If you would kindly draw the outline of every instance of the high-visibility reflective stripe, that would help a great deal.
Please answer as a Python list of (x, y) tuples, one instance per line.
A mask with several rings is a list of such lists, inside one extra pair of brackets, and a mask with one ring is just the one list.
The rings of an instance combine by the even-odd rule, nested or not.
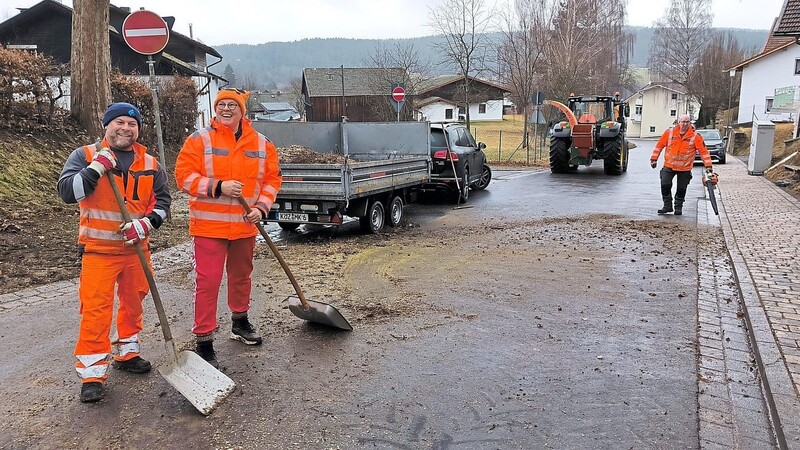
[(107, 240), (116, 241), (124, 241), (124, 236), (121, 232), (117, 231), (112, 231), (98, 230), (98, 229), (85, 226), (81, 226), (79, 229), (79, 236), (85, 236), (91, 238)]
[(187, 176), (182, 187), (184, 191), (189, 192), (192, 184), (194, 180), (200, 177), (202, 175), (195, 173), (192, 174), (188, 176)]
[(140, 353), (140, 345), (137, 339), (136, 341), (129, 342), (121, 341), (117, 344), (118, 348), (118, 356), (124, 356), (131, 353)]
[(213, 186), (214, 184), (212, 179), (203, 177), (199, 183), (198, 188), (198, 193), (204, 193), (208, 197), (214, 197)]
[(76, 367), (76, 370), (81, 378), (105, 378), (108, 370), (109, 365), (107, 362), (102, 364), (94, 365), (84, 368)]
[(86, 195), (84, 187), (84, 180), (82, 176), (78, 172), (73, 178), (72, 187), (73, 191), (76, 201), (80, 201), (84, 199)]
[(278, 191), (274, 186), (267, 184), (268, 185), (264, 185), (262, 189), (262, 193), (272, 195), (272, 199), (273, 198), (277, 195)]
[(92, 366), (99, 361), (109, 358), (109, 353), (102, 353), (100, 354), (76, 355), (76, 357), (80, 362), (82, 364), (86, 367)]
[(263, 151), (244, 151), (244, 155), (247, 157), (252, 158), (262, 158), (262, 159), (266, 157), (266, 153)]
[(213, 212), (199, 211), (195, 209), (190, 209), (190, 217), (203, 220), (226, 222), (235, 222), (240, 223), (245, 221), (241, 214), (219, 213)]
[(126, 338), (117, 339), (114, 343), (114, 344), (127, 343), (138, 342), (139, 340), (138, 333)]
[(203, 143), (204, 151), (204, 163), (206, 170), (206, 174), (208, 178), (213, 178), (214, 176), (212, 153), (213, 151), (211, 139), (209, 132), (211, 130), (207, 127), (199, 131), (199, 135)]
[(95, 219), (122, 222), (123, 218), (121, 213), (116, 211), (107, 211), (96, 209), (86, 209), (81, 212), (81, 217), (89, 219)]
[(167, 216), (167, 214), (165, 210), (161, 209), (155, 209), (152, 211), (162, 218), (162, 220), (165, 220)]

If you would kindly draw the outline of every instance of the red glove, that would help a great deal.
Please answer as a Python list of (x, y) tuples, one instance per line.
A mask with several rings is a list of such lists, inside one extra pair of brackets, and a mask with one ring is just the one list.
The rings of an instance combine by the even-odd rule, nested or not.
[(142, 219), (134, 219), (130, 222), (124, 223), (120, 225), (120, 229), (124, 236), (126, 245), (135, 245), (147, 237), (152, 229), (153, 228), (149, 219), (145, 217)]
[(102, 178), (106, 171), (110, 170), (116, 166), (116, 160), (112, 152), (108, 148), (103, 148), (95, 153), (92, 161), (88, 166), (99, 173)]

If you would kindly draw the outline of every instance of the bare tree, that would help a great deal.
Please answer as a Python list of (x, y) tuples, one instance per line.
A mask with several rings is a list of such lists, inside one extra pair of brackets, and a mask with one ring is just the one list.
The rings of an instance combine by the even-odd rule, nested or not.
[(694, 69), (706, 48), (713, 16), (711, 12), (711, 0), (671, 0), (670, 4), (663, 17), (656, 22), (649, 64), (652, 72), (662, 81), (667, 81), (677, 83), (685, 89), (689, 96), (696, 97), (699, 90), (697, 76), (699, 72)]
[(111, 101), (110, 73), (111, 69), (109, 37), (109, 0), (74, 0), (73, 5), (72, 39), (71, 46), (71, 114), (77, 118), (80, 124), (90, 132), (99, 136), (103, 131), (101, 120), (106, 107)]
[(740, 77), (732, 77), (724, 69), (733, 66), (747, 57), (745, 53), (731, 31), (714, 33), (704, 51), (693, 68), (691, 78), (697, 80), (696, 89), (696, 95), (701, 105), (698, 121), (698, 125), (716, 124), (716, 115), (720, 110), (728, 108), (733, 99), (734, 92), (738, 97)]
[(595, 94), (611, 94), (623, 87), (623, 79), (633, 47), (633, 35), (624, 31), (625, 14), (625, 0), (610, 0), (602, 2), (591, 0), (556, 0), (544, 2), (553, 10), (550, 26), (552, 34), (545, 47), (545, 62), (542, 72), (545, 90), (551, 98), (564, 99), (572, 93)]
[(463, 77), (463, 104), (466, 114), (466, 125), (470, 127), (470, 116), (469, 112), (471, 83), (469, 76), (477, 76), (488, 67), (486, 62), (489, 50), (489, 39), (486, 33), (490, 30), (490, 18), (484, 0), (443, 0), (440, 5), (429, 8), (430, 26), (437, 32), (442, 35), (442, 39), (436, 44), (438, 50), (452, 67)]
[(552, 34), (548, 26), (552, 20), (552, 8), (547, 8), (546, 2), (529, 0), (515, 0), (511, 6), (500, 14), (502, 40), (497, 50), (498, 68), (497, 77), (512, 90), (512, 99), (516, 105), (522, 105), (523, 115), (525, 119), (525, 131), (523, 135), (523, 145), (527, 143), (529, 125), (528, 120), (530, 109), (531, 99), (536, 90), (539, 77), (537, 70), (540, 62), (544, 57), (544, 53), (548, 40)]
[(290, 82), (288, 90), (289, 95), (292, 100), (292, 104), (299, 113), (300, 113), (301, 117), (305, 117), (305, 108), (306, 110), (305, 98), (302, 91), (302, 80), (299, 78), (293, 78)]
[[(413, 44), (405, 44), (398, 42), (388, 48), (379, 43), (368, 57), (367, 66), (380, 69), (379, 76), (369, 79), (369, 87), (372, 92), (386, 92), (388, 98), (392, 83), (402, 83), (407, 93), (406, 101), (403, 112), (404, 119), (411, 119), (414, 109), (414, 96), (420, 83), (426, 79), (430, 70), (430, 61), (422, 59)], [(374, 115), (385, 120), (394, 120), (396, 114), (387, 102), (372, 105)]]

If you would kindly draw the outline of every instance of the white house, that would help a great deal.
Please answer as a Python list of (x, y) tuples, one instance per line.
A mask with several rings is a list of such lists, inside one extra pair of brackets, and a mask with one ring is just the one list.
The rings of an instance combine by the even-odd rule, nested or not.
[(662, 82), (651, 82), (624, 100), (630, 104), (630, 116), (628, 120), (627, 136), (635, 138), (659, 137), (666, 129), (672, 126), (680, 115), (689, 114), (692, 119), (697, 119), (699, 112), (699, 104), (687, 95), (685, 89), (676, 83)]
[[(447, 121), (457, 122), (465, 120), (466, 115), (463, 106), (459, 105), (463, 98), (463, 77), (456, 75), (448, 75), (434, 78), (421, 83), (417, 88), (417, 97), (415, 115), (418, 120), (426, 120), (434, 122)], [(469, 113), (471, 121), (503, 121), (503, 109), (505, 94), (509, 91), (505, 87), (490, 81), (480, 79), (470, 76), (470, 94)]]
[(773, 103), (775, 99), (775, 91), (800, 85), (800, 45), (795, 44), (795, 38), (777, 37), (773, 34), (768, 39), (762, 51), (756, 55), (733, 66), (728, 71), (741, 72), (741, 82), (739, 108), (737, 123), (745, 123), (757, 120), (788, 121), (793, 120), (795, 113), (779, 110), (773, 110)]

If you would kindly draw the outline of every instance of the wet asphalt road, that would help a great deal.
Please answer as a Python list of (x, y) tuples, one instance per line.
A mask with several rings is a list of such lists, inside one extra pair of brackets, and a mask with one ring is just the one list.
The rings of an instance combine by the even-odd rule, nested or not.
[[(240, 386), (208, 419), (201, 416), (159, 377), (149, 376), (154, 390), (115, 372), (109, 399), (91, 409), (77, 403), (74, 379), (60, 380), (58, 367), (71, 363), (71, 333), (78, 318), (72, 308), (51, 327), (58, 341), (44, 349), (24, 324), (35, 308), (23, 308), (0, 315), (3, 342), (31, 349), (24, 358), (48, 361), (42, 372), (16, 365), (0, 373), (5, 386), (0, 397), (7, 400), (31, 395), (21, 384), (28, 378), (64, 385), (54, 400), (29, 408), (22, 414), (42, 423), (37, 432), (50, 438), (43, 447), (102, 447), (285, 448), (522, 449), (545, 448), (698, 448), (696, 349), (696, 265), (675, 263), (688, 256), (641, 239), (635, 243), (625, 232), (593, 229), (586, 215), (605, 214), (632, 220), (695, 221), (695, 199), (701, 195), (699, 183), (691, 183), (683, 218), (655, 216), (660, 203), (657, 172), (646, 164), (654, 141), (641, 141), (632, 152), (628, 173), (616, 178), (603, 175), (601, 161), (574, 174), (554, 176), (547, 172), (497, 171), (487, 191), (471, 193), (470, 208), (456, 209), (431, 201), (409, 207), (408, 214), (422, 227), (452, 226), (459, 223), (528, 222), (532, 219), (564, 218), (545, 231), (571, 242), (543, 243), (543, 248), (553, 247), (546, 264), (508, 255), (525, 272), (506, 273), (501, 260), (485, 261), (468, 253), (473, 243), (462, 243), (458, 259), (467, 274), (460, 285), (431, 280), (429, 295), (420, 300), (429, 306), (429, 313), (361, 327), (350, 333), (338, 333), (308, 325), (270, 332), (265, 347), (249, 350), (222, 338), (217, 351), (230, 361), (226, 371)], [(553, 271), (568, 262), (572, 248), (586, 259), (606, 261), (602, 270), (567, 272)], [(21, 424), (11, 417), (5, 444), (24, 442)], [(162, 299), (186, 299), (189, 293), (166, 283), (159, 285)], [(175, 317), (174, 329), (188, 329), (189, 316)], [(56, 422), (66, 415), (92, 426)], [(517, 245), (517, 228), (512, 227), (507, 240)], [(76, 300), (64, 297), (54, 306), (67, 307)], [(519, 233), (528, 233), (531, 225), (519, 227)], [(168, 311), (181, 306), (167, 303)]]

